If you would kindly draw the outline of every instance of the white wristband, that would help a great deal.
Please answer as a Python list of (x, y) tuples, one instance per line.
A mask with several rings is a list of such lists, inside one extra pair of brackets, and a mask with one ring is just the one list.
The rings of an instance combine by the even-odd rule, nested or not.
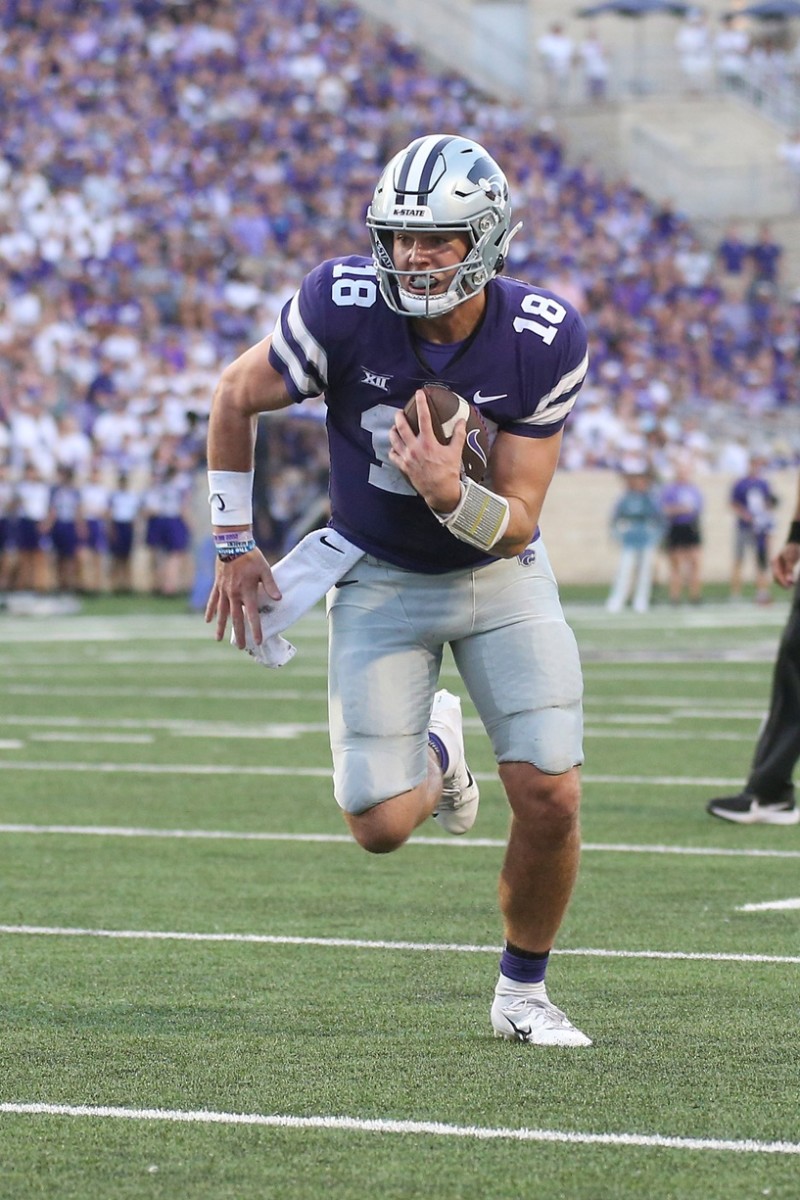
[(432, 509), (435, 517), (457, 538), (479, 549), (488, 551), (501, 539), (507, 528), (510, 517), (510, 507), (507, 500), (472, 480), (468, 478), (461, 481), (462, 494), (459, 503), (451, 513), (441, 514)]
[(243, 472), (208, 470), (209, 500), (212, 524), (216, 526), (252, 526), (252, 496), (254, 471)]

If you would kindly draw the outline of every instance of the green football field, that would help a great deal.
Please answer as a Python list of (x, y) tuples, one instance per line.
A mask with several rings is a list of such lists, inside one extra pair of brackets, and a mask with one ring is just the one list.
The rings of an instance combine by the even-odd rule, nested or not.
[[(705, 814), (708, 797), (741, 787), (767, 700), (772, 660), (787, 606), (711, 605), (616, 616), (566, 597), (566, 608), (582, 649), (586, 681), (585, 843), (580, 880), (548, 972), (550, 995), (595, 1042), (590, 1050), (540, 1049), (493, 1040), (488, 1015), (501, 947), (495, 887), (509, 818), (486, 738), (468, 701), (464, 705), (469, 760), (482, 785), (481, 813), (471, 835), (450, 840), (431, 822), (398, 854), (372, 858), (349, 841), (332, 797), (326, 724), (324, 615), (317, 610), (291, 631), (298, 656), (282, 670), (268, 671), (214, 637), (200, 618), (172, 605), (92, 609), (75, 616), (0, 617), (0, 1199), (5, 1200), (318, 1200), (434, 1197), (438, 1200), (797, 1200), (800, 1195), (800, 827), (736, 827)], [(465, 695), (449, 661), (442, 681)]]

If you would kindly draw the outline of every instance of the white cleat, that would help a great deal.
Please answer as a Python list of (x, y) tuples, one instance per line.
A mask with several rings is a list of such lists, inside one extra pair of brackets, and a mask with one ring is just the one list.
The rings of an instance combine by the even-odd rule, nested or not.
[(574, 1027), (563, 1012), (550, 1002), (546, 995), (526, 995), (522, 993), (496, 993), (491, 1010), (491, 1021), (495, 1037), (529, 1044), (545, 1046), (584, 1047), (592, 1045), (591, 1039)]
[(440, 690), (435, 694), (429, 729), (438, 736), (445, 745), (449, 758), (448, 770), (443, 777), (443, 788), (438, 807), (432, 815), (447, 832), (453, 835), (462, 835), (472, 827), (477, 815), (479, 800), (479, 789), (466, 763), (462, 726), (461, 703), (459, 698), (445, 690)]

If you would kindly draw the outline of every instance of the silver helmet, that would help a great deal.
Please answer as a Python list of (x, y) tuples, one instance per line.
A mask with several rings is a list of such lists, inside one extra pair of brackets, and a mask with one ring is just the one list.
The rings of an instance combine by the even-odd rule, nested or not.
[[(461, 136), (439, 134), (420, 137), (393, 157), (382, 173), (366, 216), (381, 293), (391, 309), (405, 316), (439, 316), (480, 292), (502, 269), (508, 244), (520, 225), (512, 229), (508, 183), (503, 172), (486, 150), (477, 143)], [(456, 231), (466, 235), (471, 246), (447, 289), (443, 294), (431, 294), (436, 272), (398, 271), (393, 262), (393, 234), (400, 230), (422, 232)], [(403, 283), (410, 277), (426, 282), (425, 291), (408, 292)]]

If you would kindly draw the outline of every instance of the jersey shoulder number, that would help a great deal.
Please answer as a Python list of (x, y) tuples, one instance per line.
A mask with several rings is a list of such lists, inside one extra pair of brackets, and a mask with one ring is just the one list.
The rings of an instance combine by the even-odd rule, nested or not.
[(551, 346), (569, 314), (569, 309), (554, 296), (544, 292), (531, 291), (523, 296), (520, 306), (525, 316), (515, 316), (513, 323), (514, 330), (518, 333), (529, 332), (542, 340), (546, 346)]
[(370, 308), (376, 303), (378, 296), (377, 274), (374, 265), (368, 260), (352, 257), (333, 261), (328, 264), (331, 268), (331, 299), (337, 308)]
[(376, 305), (379, 295), (375, 269), (370, 260), (356, 256), (341, 259), (326, 260), (306, 275), (297, 291), (283, 307), (273, 330), (270, 358), (272, 365), (283, 375), (290, 393), (296, 401), (325, 391), (328, 385), (329, 356), (337, 345), (346, 344), (355, 336), (354, 322), (362, 322), (366, 312)]

